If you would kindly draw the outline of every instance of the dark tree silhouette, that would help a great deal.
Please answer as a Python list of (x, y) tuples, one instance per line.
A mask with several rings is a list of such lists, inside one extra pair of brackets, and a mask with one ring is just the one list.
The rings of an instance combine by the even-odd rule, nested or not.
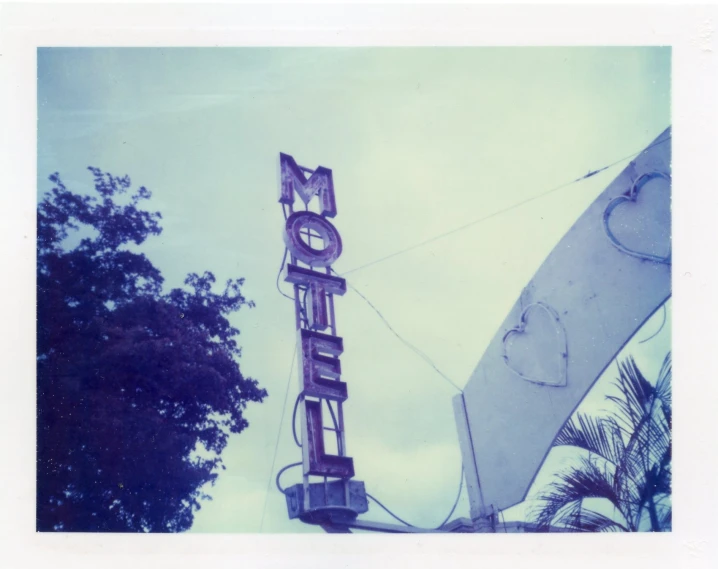
[(144, 186), (131, 195), (129, 177), (119, 178), (90, 167), (98, 196), (84, 196), (69, 192), (56, 172), (50, 178), (54, 185), (37, 208), (37, 531), (139, 531), (170, 532), (188, 530), (204, 496), (201, 486), (215, 481), (229, 433), (239, 433), (249, 425), (243, 415), (247, 402), (261, 402), (267, 393), (254, 380), (243, 376), (236, 360), (241, 354), (235, 338), (239, 332), (226, 317), (243, 306), (253, 306), (241, 293), (243, 279), (229, 280), (221, 293), (213, 292), (214, 276), (210, 273), (188, 275), (184, 288), (163, 292), (161, 274), (143, 254), (132, 251), (150, 235), (159, 235), (161, 214), (142, 210), (139, 203), (151, 197)]
[(539, 531), (547, 531), (551, 528), (582, 532), (615, 531), (670, 531), (672, 515), (671, 498), (672, 417), (671, 358), (669, 353), (665, 359), (655, 385), (645, 378), (633, 359), (629, 358), (619, 365), (619, 375), (616, 382), (620, 395), (607, 397), (614, 405), (611, 415), (606, 418), (597, 418), (580, 413), (569, 421), (556, 438), (554, 446), (570, 446), (580, 450), (577, 464), (558, 473), (557, 478), (539, 497), (542, 505), (533, 513)]

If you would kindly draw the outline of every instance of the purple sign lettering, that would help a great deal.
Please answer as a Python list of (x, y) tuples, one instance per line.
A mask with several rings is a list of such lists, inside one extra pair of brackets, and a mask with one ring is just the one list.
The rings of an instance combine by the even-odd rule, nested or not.
[[(301, 211), (291, 214), (285, 224), (284, 240), (287, 247), (294, 257), (307, 264), (314, 267), (328, 267), (342, 254), (342, 241), (337, 229), (325, 218), (315, 213), (308, 211)], [(302, 238), (301, 231), (307, 232), (312, 230), (318, 233), (324, 245), (324, 249), (314, 249)]]
[[(347, 398), (347, 384), (341, 380), (341, 365), (339, 357), (343, 351), (343, 339), (336, 336), (336, 322), (333, 307), (333, 295), (345, 295), (347, 288), (346, 279), (330, 274), (330, 267), (342, 254), (342, 240), (337, 230), (329, 220), (337, 214), (333, 185), (332, 170), (320, 166), (313, 170), (299, 166), (291, 155), (280, 154), (280, 201), (287, 217), (286, 205), (290, 206), (283, 237), (291, 258), (286, 266), (284, 281), (294, 284), (294, 297), (299, 356), (300, 386), (303, 398), (304, 420), (303, 455), (304, 489), (308, 492), (310, 475), (348, 479), (354, 476), (353, 460), (346, 455), (344, 439), (343, 403)], [(337, 442), (337, 455), (326, 455), (322, 414), (322, 404), (335, 406), (337, 419), (333, 429)], [(319, 201), (319, 214), (311, 211), (293, 211), (296, 192), (307, 207), (315, 196)], [(331, 335), (320, 331), (331, 330)], [(326, 272), (314, 269), (327, 268)]]
[(321, 405), (320, 401), (305, 400), (305, 407), (308, 436), (308, 465), (305, 464), (306, 474), (347, 478), (354, 477), (354, 470), (353, 459), (349, 457), (325, 454), (323, 434), (323, 426)]
[(308, 286), (309, 301), (306, 305), (309, 328), (313, 330), (325, 330), (329, 325), (326, 298), (327, 293), (331, 294), (344, 295), (347, 289), (345, 279), (327, 274), (314, 271), (287, 263), (284, 281)]
[(330, 169), (320, 166), (307, 178), (292, 156), (280, 152), (280, 195), (279, 202), (289, 205), (293, 204), (295, 190), (306, 205), (315, 195), (319, 195), (322, 210), (321, 214), (326, 217), (335, 217), (337, 212), (336, 207), (332, 174)]
[(343, 342), (341, 338), (301, 328), (299, 337), (302, 359), (303, 389), (305, 395), (324, 398), (336, 401), (343, 401), (347, 399), (347, 384), (339, 380), (341, 373), (341, 366), (338, 357), (343, 351)]

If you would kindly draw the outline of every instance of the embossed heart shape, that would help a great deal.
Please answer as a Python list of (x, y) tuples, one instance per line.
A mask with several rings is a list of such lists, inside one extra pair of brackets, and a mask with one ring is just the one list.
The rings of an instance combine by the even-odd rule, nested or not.
[(604, 211), (603, 216), (603, 225), (604, 231), (612, 245), (624, 253), (643, 260), (647, 260), (663, 264), (671, 265), (671, 253), (664, 257), (633, 249), (627, 246), (616, 237), (610, 228), (609, 224), (609, 220), (613, 211), (619, 206), (623, 204), (630, 203), (637, 204), (637, 198), (639, 193), (646, 183), (653, 179), (662, 178), (671, 181), (670, 175), (658, 171), (654, 171), (640, 175), (626, 194), (617, 197), (611, 200)]
[[(521, 315), (519, 325), (507, 331), (502, 340), (503, 350), (503, 359), (505, 364), (511, 371), (524, 380), (541, 385), (560, 387), (567, 385), (567, 345), (565, 331), (556, 312), (549, 306), (541, 302), (537, 302), (527, 305)], [(553, 371), (549, 373), (549, 377), (539, 377), (520, 370), (512, 364), (508, 351), (508, 341), (513, 336), (522, 336), (527, 335), (527, 327), (530, 313), (541, 309), (549, 316), (556, 339), (555, 353), (546, 356), (550, 359), (555, 357), (556, 364)]]

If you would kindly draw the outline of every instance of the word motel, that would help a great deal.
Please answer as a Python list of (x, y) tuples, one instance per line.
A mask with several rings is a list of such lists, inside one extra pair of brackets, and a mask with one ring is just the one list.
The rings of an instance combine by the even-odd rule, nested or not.
[[(292, 156), (280, 152), (280, 192), (279, 201), (285, 209), (284, 241), (290, 257), (284, 271), (284, 281), (293, 284), (299, 360), (303, 464), (305, 478), (310, 475), (347, 479), (354, 476), (353, 458), (346, 456), (342, 405), (348, 396), (347, 384), (341, 380), (341, 363), (339, 357), (343, 352), (343, 339), (336, 334), (334, 297), (344, 295), (347, 289), (345, 279), (333, 274), (332, 266), (342, 253), (342, 241), (339, 233), (329, 218), (335, 218), (337, 211), (331, 170), (320, 166), (314, 170), (298, 166)], [(333, 432), (336, 437), (337, 454), (328, 454), (325, 449), (325, 432)], [(297, 196), (305, 208), (294, 211)], [(327, 417), (331, 417), (331, 427), (324, 424)]]

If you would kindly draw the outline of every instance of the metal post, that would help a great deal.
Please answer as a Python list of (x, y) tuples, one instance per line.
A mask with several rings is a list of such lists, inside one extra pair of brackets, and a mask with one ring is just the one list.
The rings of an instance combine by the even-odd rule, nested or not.
[(459, 440), (464, 466), (464, 475), (470, 502), (470, 514), (476, 532), (495, 532), (494, 524), (485, 504), (481, 488), (478, 468), (474, 453), (474, 447), (470, 425), (466, 409), (463, 393), (454, 397), (453, 402)]
[(305, 401), (303, 396), (300, 404), (301, 412), (302, 436), (302, 457), (303, 461), (302, 470), (302, 479), (304, 502), (304, 510), (306, 511), (310, 509), (309, 475), (307, 473), (309, 461), (309, 452), (308, 445), (303, 442), (308, 440), (308, 432)]

